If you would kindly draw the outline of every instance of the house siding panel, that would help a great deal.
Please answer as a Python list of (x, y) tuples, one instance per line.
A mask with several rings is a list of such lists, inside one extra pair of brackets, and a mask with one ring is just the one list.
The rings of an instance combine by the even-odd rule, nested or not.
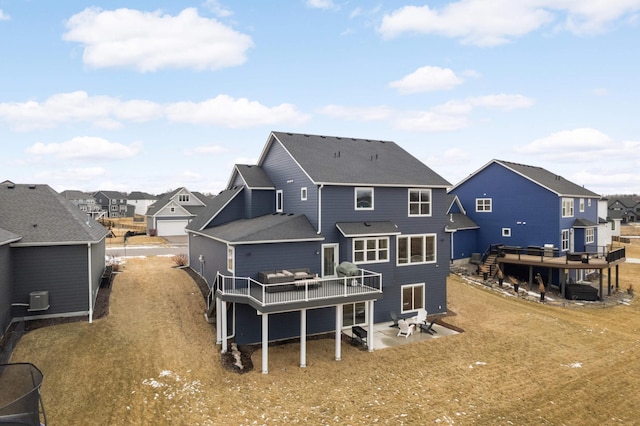
[(95, 307), (95, 302), (100, 287), (101, 279), (103, 273), (105, 268), (105, 261), (106, 249), (105, 245), (104, 240), (97, 244), (91, 244), (91, 255), (92, 283), (92, 299)]
[[(274, 184), (276, 189), (283, 191), (283, 200), (284, 212), (293, 212), (306, 215), (313, 227), (317, 227), (318, 223), (317, 214), (317, 188), (278, 142), (275, 142), (264, 159), (262, 166), (265, 171), (269, 176)], [(308, 192), (307, 201), (301, 201), (300, 196), (301, 187), (306, 187)], [(275, 207), (275, 193), (270, 203)]]
[[(559, 199), (557, 195), (519, 175), (512, 172), (497, 164), (492, 164), (455, 189), (455, 193), (461, 201), (470, 219), (479, 226), (477, 241), (477, 250), (482, 253), (492, 244), (502, 244), (512, 246), (542, 245), (551, 243), (558, 248), (560, 229), (558, 207)], [(492, 212), (476, 212), (476, 198), (490, 198), (492, 202)], [(502, 237), (502, 228), (511, 228), (511, 237)]]
[[(32, 316), (79, 312), (88, 312), (89, 289), (87, 245), (73, 245), (71, 246), (22, 247), (12, 249), (14, 285), (14, 302), (19, 303), (29, 303), (29, 294), (34, 291), (48, 291), (50, 307), (47, 311), (28, 312), (26, 308), (17, 308), (16, 317)], [(66, 265), (62, 269), (60, 265)]]
[(217, 226), (236, 220), (244, 218), (245, 212), (245, 200), (240, 196), (236, 196), (211, 222), (207, 226), (207, 228)]
[[(214, 283), (217, 272), (228, 275), (229, 273), (226, 268), (226, 244), (201, 236), (195, 236), (195, 234), (190, 234), (189, 237), (189, 261), (190, 267), (204, 278), (211, 287)], [(202, 255), (204, 262), (201, 266), (199, 258)]]
[(12, 278), (11, 273), (11, 258), (9, 245), (2, 245), (0, 248), (0, 336), (2, 336), (10, 324), (11, 318), (12, 289), (11, 282)]
[(247, 206), (247, 218), (254, 218), (268, 214), (271, 214), (275, 212), (274, 203), (275, 195), (275, 191), (271, 190), (251, 190), (245, 192), (247, 198), (246, 202)]

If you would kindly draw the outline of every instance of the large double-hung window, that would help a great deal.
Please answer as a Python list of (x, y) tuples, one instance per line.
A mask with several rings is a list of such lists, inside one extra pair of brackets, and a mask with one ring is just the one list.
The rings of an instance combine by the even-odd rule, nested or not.
[(436, 234), (425, 234), (423, 235), (403, 235), (397, 237), (397, 265), (404, 265), (424, 263), (432, 263), (436, 261)]
[(562, 198), (562, 217), (573, 217), (574, 215), (574, 199), (572, 198)]
[(431, 216), (431, 189), (409, 189), (408, 192), (409, 197), (409, 201), (408, 212), (409, 216)]

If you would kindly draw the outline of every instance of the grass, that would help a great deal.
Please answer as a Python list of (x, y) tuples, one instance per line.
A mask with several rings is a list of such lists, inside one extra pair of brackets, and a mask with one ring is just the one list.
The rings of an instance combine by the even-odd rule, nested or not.
[[(308, 423), (313, 424), (554, 424), (585, 425), (634, 424), (640, 416), (640, 305), (634, 299), (630, 304), (604, 308), (597, 304), (551, 306), (504, 296), (485, 287), (469, 284), (455, 275), (448, 279), (448, 309), (455, 314), (446, 320), (466, 331), (458, 335), (368, 353), (344, 344), (340, 363), (334, 360), (334, 340), (308, 340), (306, 369), (298, 368), (299, 344), (290, 344), (269, 348), (269, 375), (261, 375), (261, 350), (253, 354), (254, 371), (241, 375), (221, 369), (219, 348), (215, 344), (215, 328), (203, 320), (204, 302), (188, 273), (174, 266), (170, 258), (155, 257), (144, 259), (129, 259), (113, 284), (109, 316), (89, 324), (85, 322), (59, 325), (26, 333), (16, 348), (11, 362), (34, 362), (45, 375), (42, 393), (50, 424), (80, 425), (93, 424), (172, 424), (187, 425)], [(620, 266), (621, 283), (637, 283), (640, 265), (627, 263)], [(640, 245), (628, 245), (627, 257), (640, 257)]]

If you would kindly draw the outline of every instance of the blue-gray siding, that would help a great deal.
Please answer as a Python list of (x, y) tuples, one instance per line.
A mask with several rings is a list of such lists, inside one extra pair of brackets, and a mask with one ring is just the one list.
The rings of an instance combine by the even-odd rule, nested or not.
[(11, 287), (12, 277), (11, 278), (10, 250), (9, 245), (2, 245), (0, 248), (0, 337), (2, 336), (9, 325), (11, 321), (12, 285)]

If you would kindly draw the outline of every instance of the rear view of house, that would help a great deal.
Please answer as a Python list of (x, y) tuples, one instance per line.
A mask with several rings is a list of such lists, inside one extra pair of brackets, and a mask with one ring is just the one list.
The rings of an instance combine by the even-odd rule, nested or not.
[(35, 185), (15, 184), (8, 180), (0, 184), (0, 335), (14, 320), (74, 316), (88, 316), (92, 321), (93, 310), (105, 264), (105, 239), (108, 231), (47, 185)]
[(300, 337), (302, 342), (301, 365), (305, 365), (304, 344), (307, 335), (336, 331), (336, 359), (340, 358), (340, 336), (342, 328), (362, 325), (371, 329), (374, 323), (390, 321), (392, 312), (410, 315), (424, 308), (431, 314), (446, 313), (446, 279), (449, 269), (449, 238), (445, 231), (448, 182), (395, 143), (386, 141), (276, 132), (272, 131), (256, 165), (236, 165), (227, 187), (188, 227), (190, 266), (212, 285), (217, 318), (218, 336), (225, 352), (229, 336), (239, 343), (263, 343), (263, 373), (267, 368), (268, 341)]

